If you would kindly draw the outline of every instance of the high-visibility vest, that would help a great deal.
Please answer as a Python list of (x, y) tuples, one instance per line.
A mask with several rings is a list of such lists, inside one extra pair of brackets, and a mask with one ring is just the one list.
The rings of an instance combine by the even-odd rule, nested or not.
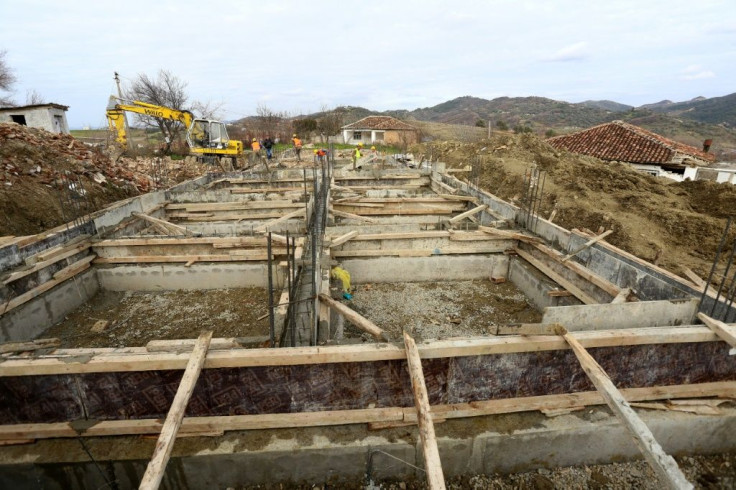
[(300, 139), (298, 138), (293, 138), (293, 143), (295, 148), (300, 148), (302, 147), (302, 143)]
[(255, 141), (256, 142), (252, 142), (251, 146), (253, 151), (259, 151), (261, 147), (259, 142)]

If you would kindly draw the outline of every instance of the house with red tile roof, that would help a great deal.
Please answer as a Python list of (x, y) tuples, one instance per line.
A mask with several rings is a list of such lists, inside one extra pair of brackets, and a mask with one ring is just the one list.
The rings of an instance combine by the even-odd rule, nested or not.
[(403, 144), (412, 144), (417, 142), (419, 132), (417, 128), (395, 118), (388, 116), (368, 116), (355, 122), (342, 127), (343, 138), (345, 143), (350, 144), (355, 144), (362, 143), (366, 145), (377, 144), (386, 144), (390, 145)]
[[(640, 170), (656, 176), (665, 176), (678, 180), (684, 180), (685, 170), (689, 167), (707, 166), (715, 162), (716, 156), (708, 151), (705, 144), (702, 150), (667, 138), (637, 126), (621, 121), (614, 121), (574, 133), (548, 138), (547, 143), (558, 149), (591, 156), (607, 161), (615, 161), (630, 164)], [(706, 141), (709, 147), (711, 141)]]

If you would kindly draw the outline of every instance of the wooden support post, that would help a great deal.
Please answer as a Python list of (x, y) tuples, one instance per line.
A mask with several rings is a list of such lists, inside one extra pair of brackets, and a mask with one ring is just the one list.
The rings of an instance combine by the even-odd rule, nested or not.
[(673, 489), (692, 489), (693, 485), (686, 479), (673, 458), (665, 453), (649, 429), (639, 417), (616, 387), (602, 368), (580, 343), (563, 326), (558, 326), (557, 333), (563, 337), (574, 352), (584, 370), (610, 408), (634, 438), (647, 461), (659, 477), (662, 483)]
[(450, 223), (454, 224), (464, 219), (486, 210), (489, 207), (486, 205), (480, 205), (468, 211), (462, 213), (454, 217), (449, 219)]
[(164, 423), (151, 460), (142, 479), (139, 489), (144, 490), (154, 490), (158, 489), (163, 477), (165, 469), (171, 453), (176, 436), (183, 419), (185, 410), (191, 396), (205, 360), (213, 332), (209, 331), (201, 334), (191, 355), (175, 396)]
[(430, 406), (419, 354), (415, 341), (408, 333), (404, 331), (404, 343), (407, 356), (408, 366), (414, 398), (418, 416), (417, 421), (423, 451), (428, 484), (429, 489), (445, 489), (445, 483), (432, 418), (430, 414)]
[(736, 349), (736, 328), (733, 326), (712, 318), (702, 313), (698, 313), (697, 316), (703, 323), (714, 331), (719, 338), (726, 342), (734, 349)]
[(344, 316), (349, 321), (362, 330), (372, 335), (377, 339), (388, 341), (389, 339), (386, 333), (379, 327), (372, 322), (345, 305), (336, 301), (329, 296), (323, 293), (319, 294), (319, 299), (333, 309)]
[(582, 251), (588, 248), (599, 241), (602, 240), (615, 231), (613, 230), (608, 230), (585, 243), (584, 245), (562, 258), (561, 262), (565, 262)]

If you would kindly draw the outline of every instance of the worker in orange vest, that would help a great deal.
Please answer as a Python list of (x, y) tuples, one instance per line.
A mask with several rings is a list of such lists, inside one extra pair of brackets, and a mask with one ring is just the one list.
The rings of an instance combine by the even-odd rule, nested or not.
[(293, 136), (292, 140), (296, 155), (299, 162), (301, 162), (301, 155), (300, 157), (302, 146), (302, 141), (297, 136), (297, 134), (293, 134)]
[(251, 143), (252, 155), (251, 157), (253, 162), (256, 162), (260, 157), (260, 152), (261, 146), (257, 139), (253, 138)]

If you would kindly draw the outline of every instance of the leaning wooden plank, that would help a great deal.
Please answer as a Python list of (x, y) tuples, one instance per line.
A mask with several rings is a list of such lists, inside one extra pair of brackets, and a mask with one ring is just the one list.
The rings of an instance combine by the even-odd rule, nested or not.
[[(184, 418), (178, 434), (222, 430), (229, 431), (338, 425), (380, 422), (413, 422), (416, 418), (416, 409), (392, 407), (384, 408), (253, 415), (190, 417)], [(597, 391), (566, 394), (511, 398), (432, 406), (433, 419), (450, 419), (540, 410), (563, 409), (572, 407), (602, 405), (606, 403)], [(68, 422), (1, 425), (0, 430), (0, 440), (90, 437), (160, 433), (162, 425), (161, 419), (104, 420), (80, 429)], [(679, 398), (726, 396), (736, 396), (736, 381), (621, 389), (621, 393), (631, 402), (665, 400), (672, 401)], [(405, 357), (405, 351), (401, 348), (401, 354)]]
[(87, 234), (82, 234), (50, 249), (48, 249), (32, 256), (37, 262), (42, 262), (57, 258), (58, 255), (63, 254), (67, 256), (67, 253), (71, 250), (78, 249), (80, 245), (83, 245), (88, 243), (82, 243), (91, 237)]
[[(703, 279), (690, 269), (686, 267), (682, 268), (684, 274), (693, 282), (697, 289), (701, 290), (705, 289), (706, 283)], [(717, 291), (709, 285), (708, 287), (708, 293), (713, 295), (717, 295)]]
[(467, 211), (449, 219), (449, 222), (454, 224), (464, 219), (486, 210), (489, 206), (484, 204)]
[(19, 279), (51, 265), (81, 252), (87, 249), (91, 246), (91, 243), (87, 242), (71, 248), (62, 253), (54, 255), (52, 258), (44, 261), (38, 262), (31, 268), (11, 273), (3, 282), (3, 284), (8, 284)]
[(347, 233), (331, 241), (330, 248), (339, 246), (356, 237), (360, 234), (358, 230), (354, 230)]
[(212, 330), (200, 335), (188, 363), (163, 426), (151, 460), (148, 465), (139, 488), (146, 490), (157, 490), (163, 478), (165, 469), (171, 453), (176, 436), (184, 417), (184, 413), (204, 363), (212, 336)]
[(304, 217), (306, 216), (306, 209), (301, 208), (296, 210), (264, 224), (255, 229), (255, 231), (260, 233), (265, 232), (272, 228), (276, 225), (293, 218)]
[(417, 412), (417, 420), (424, 458), (429, 489), (444, 489), (445, 485), (441, 462), (434, 429), (434, 425), (430, 413), (430, 405), (420, 358), (414, 339), (405, 331), (404, 336), (404, 342), (413, 395)]
[(49, 338), (45, 339), (38, 339), (27, 342), (9, 342), (0, 344), (0, 354), (15, 352), (22, 352), (33, 351), (43, 349), (54, 348), (60, 346), (60, 340), (57, 338)]
[(631, 288), (624, 288), (615, 296), (611, 302), (611, 304), (623, 303), (627, 302), (628, 298), (632, 291)]
[(192, 236), (193, 232), (184, 227), (175, 224), (165, 220), (157, 218), (141, 213), (132, 213), (132, 215), (136, 217), (144, 220), (160, 227), (162, 227), (175, 233)]
[(87, 269), (89, 267), (89, 263), (93, 261), (96, 257), (93, 253), (71, 264), (67, 267), (53, 274), (53, 279), (59, 279), (60, 277), (64, 277), (68, 278), (77, 273)]
[(333, 309), (344, 316), (350, 322), (357, 327), (373, 336), (377, 339), (389, 340), (387, 334), (380, 328), (372, 322), (345, 305), (336, 301), (329, 296), (323, 293), (319, 294), (319, 299)]
[(376, 223), (377, 220), (354, 214), (341, 211), (333, 209), (335, 208), (330, 208), (330, 212), (335, 216), (338, 216), (344, 218), (358, 220), (370, 223)]
[(562, 262), (565, 262), (582, 251), (588, 248), (594, 244), (602, 240), (612, 233), (614, 232), (613, 228), (597, 236), (590, 240), (580, 247), (574, 251), (565, 256), (562, 260)]
[[(163, 370), (180, 370), (185, 367), (188, 357), (177, 353), (152, 354), (143, 348), (126, 348), (122, 351), (118, 349), (63, 349), (39, 358), (10, 357), (0, 364), (0, 377)], [(405, 359), (404, 349), (392, 344), (366, 344), (278, 349), (239, 349), (214, 351), (207, 358), (206, 369), (354, 362), (364, 362)], [(558, 336), (541, 336), (474, 337), (433, 341), (419, 346), (421, 357), (427, 359), (562, 350), (569, 349), (567, 343)], [(575, 335), (586, 348), (685, 343), (721, 342), (720, 338), (707, 326), (656, 327), (602, 331), (579, 332)]]
[(609, 407), (634, 438), (645, 458), (660, 478), (661, 482), (673, 489), (690, 489), (694, 486), (686, 479), (673, 458), (665, 453), (649, 429), (630, 406), (622, 394), (615, 386), (606, 373), (589, 353), (577, 340), (572, 334), (568, 333), (564, 327), (559, 326), (557, 331), (569, 344), (589, 378), (606, 401)]
[(480, 225), (478, 229), (487, 234), (494, 236), (505, 237), (517, 240), (528, 243), (540, 243), (543, 241), (539, 238), (530, 236), (519, 233), (503, 230), (496, 228), (484, 226)]
[(518, 248), (514, 250), (524, 259), (541, 272), (570, 292), (577, 298), (585, 304), (598, 304), (599, 302), (594, 298), (580, 289), (574, 284), (561, 276), (530, 254)]
[(721, 339), (729, 344), (732, 348), (736, 348), (736, 327), (714, 319), (702, 313), (698, 313), (698, 318), (718, 335)]
[(87, 263), (75, 266), (70, 266), (54, 274), (54, 278), (42, 284), (31, 290), (24, 293), (1, 305), (0, 306), (0, 315), (5, 313), (35, 298), (45, 292), (60, 284), (66, 280), (88, 269), (90, 265), (88, 261)]

